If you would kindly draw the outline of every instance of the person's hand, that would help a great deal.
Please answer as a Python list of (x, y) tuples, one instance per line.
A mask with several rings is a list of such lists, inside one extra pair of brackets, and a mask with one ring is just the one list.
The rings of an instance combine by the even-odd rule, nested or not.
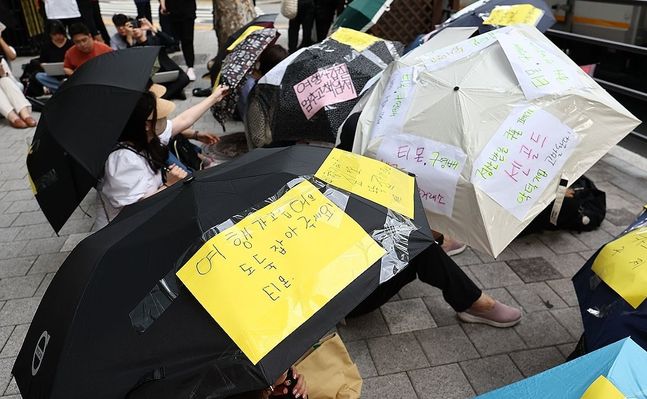
[(204, 132), (196, 132), (197, 134), (195, 138), (201, 142), (208, 145), (215, 144), (219, 142), (220, 138), (216, 135)]
[(211, 97), (214, 102), (215, 103), (220, 102), (225, 96), (229, 94), (229, 87), (223, 85), (219, 85), (212, 93), (210, 97)]
[(183, 179), (187, 176), (187, 172), (181, 168), (174, 164), (172, 164), (167, 168), (166, 177), (166, 184), (169, 186), (174, 184)]
[(161, 0), (160, 3), (160, 10), (161, 14), (165, 14), (163, 15), (169, 14), (169, 13), (166, 8), (166, 5), (164, 0)]
[(307, 398), (307, 387), (305, 379), (303, 375), (298, 374), (297, 370), (292, 366), (292, 378), (295, 383), (292, 387), (289, 380), (285, 380), (279, 385), (275, 386), (271, 396), (279, 396), (286, 395), (291, 389), (292, 395), (296, 398)]
[(140, 25), (143, 30), (148, 30), (154, 32), (155, 32), (155, 30), (153, 24), (146, 18), (142, 18), (138, 21), (140, 21)]

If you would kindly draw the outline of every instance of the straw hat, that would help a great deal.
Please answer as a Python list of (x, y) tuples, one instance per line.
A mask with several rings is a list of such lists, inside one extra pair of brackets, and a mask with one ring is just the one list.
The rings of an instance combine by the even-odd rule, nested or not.
[(167, 90), (165, 86), (159, 84), (153, 83), (149, 89), (149, 91), (153, 93), (157, 98), (161, 98), (166, 92)]
[[(149, 91), (153, 93), (156, 97), (157, 119), (161, 119), (167, 117), (172, 113), (176, 106), (173, 102), (161, 98), (166, 92), (166, 88), (163, 86), (158, 84), (154, 84), (150, 87)], [(148, 119), (151, 120), (152, 118), (152, 113)]]

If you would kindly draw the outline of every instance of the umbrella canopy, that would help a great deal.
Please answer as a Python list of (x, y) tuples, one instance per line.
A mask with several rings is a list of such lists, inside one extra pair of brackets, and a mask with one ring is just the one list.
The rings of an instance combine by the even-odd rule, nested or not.
[(499, 29), (442, 49), (425, 53), (426, 44), (392, 64), (383, 74), (359, 120), (353, 151), (370, 156), (415, 173), (429, 219), (434, 228), (467, 243), (477, 249), (496, 256), (554, 199), (560, 180), (574, 181), (596, 162), (614, 145), (640, 123), (637, 119), (586, 74), (534, 27), (517, 26)]
[(256, 63), (263, 52), (269, 45), (276, 41), (279, 35), (278, 30), (271, 28), (257, 29), (261, 27), (254, 26), (249, 28), (244, 37), (238, 44), (232, 43), (233, 48), (229, 54), (224, 59), (220, 73), (220, 77), (216, 84), (222, 84), (227, 86), (231, 89), (231, 94), (215, 105), (212, 110), (215, 118), (224, 126), (224, 121), (231, 118), (235, 110), (239, 97), (239, 87), (243, 84), (246, 77), (253, 69)]
[[(483, 33), (496, 29), (497, 25), (491, 24), (490, 20), (485, 23), (495, 9), (508, 6), (529, 5), (536, 9), (542, 12), (538, 13), (528, 10), (523, 10), (525, 15), (516, 15), (517, 23), (525, 23), (535, 24), (536, 28), (542, 32), (544, 32), (553, 26), (556, 22), (553, 12), (549, 4), (542, 0), (479, 0), (457, 13), (441, 25), (441, 29), (448, 26), (455, 27), (479, 27), (480, 32)], [(542, 14), (538, 19), (534, 19), (538, 14)]]
[(159, 49), (155, 47), (143, 47), (108, 53), (88, 61), (70, 77), (47, 103), (42, 114), (27, 156), (27, 165), (35, 196), (43, 212), (54, 229), (58, 232), (103, 172), (105, 163), (142, 92), (146, 90)]
[(255, 18), (250, 22), (246, 24), (229, 36), (223, 46), (221, 46), (217, 55), (207, 64), (209, 71), (205, 76), (209, 75), (211, 79), (211, 83), (214, 84), (218, 76), (219, 76), (223, 61), (228, 53), (228, 49), (246, 32), (252, 27), (270, 28), (274, 28), (275, 21), (278, 14), (264, 14)]
[(482, 399), (527, 398), (562, 399), (588, 399), (603, 398), (608, 399), (625, 398), (632, 398), (643, 399), (647, 398), (647, 375), (644, 370), (647, 359), (647, 352), (630, 339), (626, 338), (586, 355), (526, 379), (477, 397)]
[(333, 30), (341, 27), (348, 28), (358, 31), (365, 32), (378, 22), (381, 16), (388, 11), (393, 0), (355, 0), (350, 3), (338, 17), (333, 25)]
[[(52, 281), (31, 324), (13, 370), (23, 398), (65, 398), (82, 397), (105, 398), (220, 398), (239, 392), (267, 387), (311, 346), (378, 286), (385, 265), (397, 254), (399, 259), (411, 259), (433, 242), (419, 198), (414, 201), (416, 219), (406, 220), (374, 202), (312, 179), (300, 183), (295, 178), (314, 174), (331, 154), (331, 149), (295, 146), (281, 149), (258, 149), (226, 164), (196, 173), (184, 182), (124, 209), (110, 225), (82, 241), (72, 252)], [(371, 233), (387, 253), (383, 260), (369, 265), (320, 308), (258, 360), (249, 360), (246, 341), (237, 340), (225, 318), (216, 323), (208, 312), (222, 311), (246, 321), (247, 312), (242, 309), (255, 299), (248, 295), (240, 302), (247, 285), (231, 277), (215, 283), (231, 283), (227, 290), (235, 289), (234, 297), (220, 300), (214, 310), (196, 288), (196, 280), (185, 279), (187, 270), (206, 274), (213, 268), (220, 273), (231, 271), (218, 253), (232, 257), (230, 250), (252, 248), (256, 263), (265, 249), (275, 251), (258, 240), (262, 230), (278, 223), (266, 216), (263, 228), (246, 225), (247, 216), (260, 214), (255, 211), (280, 202), (304, 183), (316, 185), (331, 203), (319, 209), (309, 222), (298, 219), (301, 206), (306, 207), (312, 193), (291, 202), (293, 229), (275, 237), (276, 250), (311, 252), (312, 263), (298, 265), (301, 271), (286, 278), (303, 297), (288, 305), (284, 320), (281, 313), (262, 315), (276, 323), (293, 318), (315, 301), (320, 301), (328, 286), (348, 277), (348, 271), (371, 258), (367, 249), (365, 260), (354, 258), (347, 270), (340, 270), (332, 277), (323, 272), (306, 275), (319, 256), (328, 257), (335, 245), (346, 245), (347, 229), (337, 229), (336, 238), (326, 243), (289, 241), (310, 234), (310, 227), (318, 229), (331, 211), (350, 216), (362, 234)], [(249, 236), (232, 238), (230, 244), (193, 263), (192, 259), (218, 240), (229, 240), (229, 233), (244, 225)], [(251, 279), (274, 271), (257, 266)], [(246, 277), (249, 268), (236, 265), (231, 269)], [(282, 271), (289, 265), (275, 258), (275, 267)], [(268, 334), (256, 331), (256, 342), (262, 342)], [(268, 322), (254, 325), (262, 331), (269, 326)], [(178, 269), (180, 277), (188, 283), (186, 287), (175, 277)], [(331, 262), (345, 262), (341, 257)]]
[(629, 336), (643, 348), (647, 348), (647, 301), (644, 300), (647, 295), (647, 274), (644, 270), (643, 262), (647, 261), (647, 211), (643, 211), (634, 223), (617, 238), (604, 246), (589, 259), (578, 273), (572, 278), (580, 306), (584, 330), (584, 344), (587, 351), (595, 350), (619, 339)]
[[(302, 140), (334, 142), (337, 130), (353, 108), (369, 80), (386, 68), (402, 51), (401, 45), (382, 40), (367, 34), (342, 28), (323, 42), (297, 52), (285, 59), (260, 79), (249, 101), (248, 128), (250, 136), (263, 138), (270, 136), (273, 142)], [(252, 139), (257, 147), (268, 143), (261, 140)]]

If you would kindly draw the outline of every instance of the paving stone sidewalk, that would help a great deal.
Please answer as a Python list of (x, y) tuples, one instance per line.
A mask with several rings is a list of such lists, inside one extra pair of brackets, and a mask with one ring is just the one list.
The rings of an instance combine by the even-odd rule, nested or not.
[[(418, 282), (411, 283), (379, 310), (356, 319), (350, 319), (339, 331), (364, 379), (363, 398), (468, 398), (532, 375), (561, 363), (572, 350), (582, 331), (576, 298), (570, 278), (596, 250), (632, 221), (647, 199), (647, 171), (627, 161), (624, 150), (615, 149), (614, 155), (607, 155), (586, 174), (607, 194), (607, 217), (600, 230), (579, 234), (564, 232), (537, 234), (515, 240), (498, 259), (470, 250), (454, 258), (463, 269), (485, 292), (502, 301), (521, 307), (525, 314), (523, 321), (515, 328), (501, 329), (460, 323), (437, 290)], [(29, 187), (24, 159), (34, 130), (14, 130), (0, 120), (0, 265), (0, 398), (20, 398), (20, 394), (10, 372), (31, 320), (48, 285), (63, 261), (76, 244), (92, 231), (95, 220), (78, 209), (57, 237), (46, 222)], [(214, 32), (199, 32), (196, 52), (210, 58), (209, 48), (215, 48)], [(196, 125), (198, 129), (222, 133), (220, 126), (208, 115)], [(81, 207), (93, 216), (96, 195), (91, 193)], [(200, 100), (191, 97), (177, 106), (182, 109)], [(241, 131), (240, 124), (229, 124), (226, 132)], [(636, 158), (643, 166), (645, 159)]]

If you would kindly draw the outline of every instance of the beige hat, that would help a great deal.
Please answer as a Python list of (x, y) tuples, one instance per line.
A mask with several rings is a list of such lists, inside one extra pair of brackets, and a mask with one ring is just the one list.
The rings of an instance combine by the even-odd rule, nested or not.
[(168, 117), (174, 110), (176, 106), (173, 102), (164, 99), (158, 98), (156, 99), (157, 103), (156, 105), (157, 107), (157, 118), (160, 119)]
[[(161, 119), (167, 117), (172, 113), (176, 106), (173, 102), (161, 98), (166, 92), (166, 88), (163, 86), (158, 84), (154, 84), (150, 87), (149, 91), (153, 93), (156, 97), (157, 119)], [(152, 120), (152, 113), (148, 119), (148, 120)]]
[(149, 91), (153, 93), (157, 98), (161, 98), (166, 92), (167, 90), (165, 86), (159, 84), (153, 83), (149, 89)]

